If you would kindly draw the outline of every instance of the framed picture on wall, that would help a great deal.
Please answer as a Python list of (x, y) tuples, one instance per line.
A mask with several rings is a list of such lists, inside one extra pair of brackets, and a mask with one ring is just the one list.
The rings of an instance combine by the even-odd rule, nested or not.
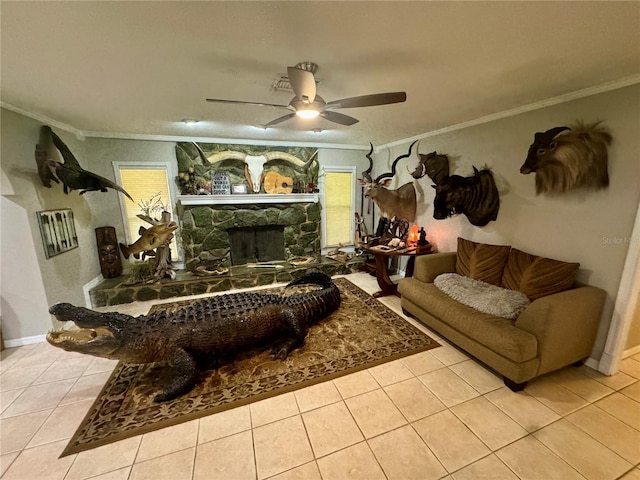
[(78, 247), (78, 241), (72, 209), (61, 209), (59, 210), (49, 210), (36, 212), (40, 229), (45, 254), (47, 259)]

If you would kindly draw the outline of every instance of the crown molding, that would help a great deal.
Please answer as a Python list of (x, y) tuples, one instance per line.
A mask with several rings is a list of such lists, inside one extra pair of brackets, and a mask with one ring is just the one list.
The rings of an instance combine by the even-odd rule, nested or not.
[(65, 131), (74, 135), (80, 140), (84, 140), (87, 136), (85, 132), (39, 113), (29, 111), (3, 101), (0, 101), (0, 107), (1, 107), (19, 114), (55, 128)]
[(85, 136), (92, 138), (105, 138), (150, 141), (181, 142), (214, 143), (245, 145), (303, 147), (354, 150), (364, 150), (369, 148), (361, 145), (345, 144), (336, 144), (313, 142), (298, 142), (271, 140), (247, 139), (243, 139), (212, 137), (179, 136), (173, 135), (130, 134), (125, 133), (84, 131)]
[[(268, 140), (233, 139), (227, 138), (178, 136), (170, 135), (135, 134), (113, 132), (83, 131), (38, 113), (28, 111), (0, 100), (0, 106), (14, 112), (73, 134), (81, 140), (88, 138), (106, 138), (132, 140), (153, 141), (219, 143), (230, 143), (244, 145), (286, 146), (352, 150), (369, 150), (369, 145), (339, 144), (324, 144), (317, 142), (295, 142)], [(419, 140), (463, 129), (522, 114), (528, 112), (610, 91), (640, 83), (640, 74), (635, 74), (623, 78), (554, 97), (512, 109), (481, 117), (385, 144), (374, 148), (375, 152)]]
[(500, 112), (428, 132), (412, 137), (382, 145), (374, 149), (376, 152), (380, 150), (406, 144), (415, 140), (419, 140), (467, 128), (514, 116), (524, 113), (560, 104), (629, 86), (640, 83), (640, 74), (636, 74), (624, 78), (547, 99), (512, 109)]

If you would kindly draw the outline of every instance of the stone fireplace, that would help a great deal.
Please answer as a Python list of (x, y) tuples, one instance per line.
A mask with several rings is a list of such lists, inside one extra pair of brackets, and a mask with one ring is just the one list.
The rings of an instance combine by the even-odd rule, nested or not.
[[(358, 271), (364, 262), (364, 256), (356, 257), (345, 263), (326, 258), (321, 256), (321, 210), (318, 194), (290, 194), (284, 195), (251, 194), (247, 195), (185, 195), (178, 197), (178, 216), (181, 222), (181, 240), (185, 254), (186, 269), (177, 271), (176, 279), (164, 279), (155, 283), (129, 284), (125, 276), (105, 280), (89, 292), (93, 308), (139, 301), (160, 300), (176, 297), (204, 294), (290, 281), (309, 271), (321, 271), (331, 276)], [(251, 245), (252, 239), (245, 243), (245, 250), (251, 254), (255, 254), (256, 262), (270, 262), (258, 266), (266, 268), (252, 268), (247, 265), (231, 265), (232, 244), (243, 242), (233, 237), (237, 232), (266, 241), (267, 251), (263, 252), (263, 245)], [(226, 273), (202, 276), (195, 274), (194, 268), (201, 265), (228, 267)], [(278, 244), (276, 249), (281, 260), (272, 257), (274, 244)], [(254, 263), (245, 258), (246, 263)]]
[(224, 259), (222, 266), (228, 267), (245, 263), (278, 261), (293, 262), (313, 257), (317, 263), (320, 258), (320, 243), (321, 226), (320, 207), (318, 195), (310, 194), (268, 195), (244, 195), (184, 196), (180, 198), (180, 213), (182, 242), (185, 255), (185, 265), (188, 270), (197, 265), (207, 265)]

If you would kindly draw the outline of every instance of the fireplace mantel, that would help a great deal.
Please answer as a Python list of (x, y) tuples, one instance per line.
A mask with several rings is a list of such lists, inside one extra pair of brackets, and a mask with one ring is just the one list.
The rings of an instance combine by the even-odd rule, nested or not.
[(240, 194), (218, 195), (181, 195), (177, 197), (178, 202), (185, 206), (208, 205), (232, 205), (255, 204), (273, 204), (296, 203), (318, 203), (320, 199), (319, 193), (303, 194)]

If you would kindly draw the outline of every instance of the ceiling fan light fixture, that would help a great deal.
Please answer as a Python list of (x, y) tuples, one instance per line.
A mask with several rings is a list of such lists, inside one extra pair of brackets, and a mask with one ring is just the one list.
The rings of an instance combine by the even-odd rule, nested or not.
[(318, 117), (320, 113), (319, 111), (312, 109), (300, 109), (296, 111), (296, 115), (299, 117), (306, 119), (310, 119)]

